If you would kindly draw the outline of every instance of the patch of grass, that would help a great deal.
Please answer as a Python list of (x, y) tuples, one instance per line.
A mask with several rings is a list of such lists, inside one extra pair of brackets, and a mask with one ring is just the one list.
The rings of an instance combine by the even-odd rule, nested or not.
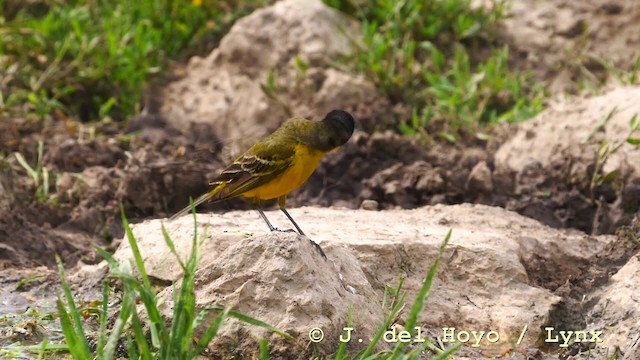
[(28, 176), (31, 180), (35, 188), (35, 199), (39, 202), (45, 202), (49, 197), (50, 183), (55, 181), (50, 181), (50, 174), (46, 167), (43, 165), (44, 155), (44, 145), (42, 141), (38, 141), (36, 162), (34, 166), (29, 165), (24, 156), (20, 153), (15, 153), (15, 157), (19, 165), (26, 171)]
[[(640, 121), (638, 114), (634, 114), (629, 121), (629, 131), (623, 140), (617, 142), (606, 139), (601, 141), (596, 156), (596, 162), (590, 183), (590, 198), (593, 203), (600, 200), (595, 198), (595, 192), (597, 187), (614, 182), (622, 174), (620, 169), (615, 169), (608, 172), (603, 171), (605, 165), (609, 158), (617, 153), (623, 145), (627, 144), (636, 147), (640, 147)], [(593, 131), (601, 131), (618, 109), (614, 107)], [(594, 133), (592, 132), (584, 141), (588, 141)]]
[(135, 1), (115, 0), (33, 1), (28, 3), (17, 0), (0, 2), (5, 11), (0, 17), (0, 73), (4, 74), (0, 86), (0, 113), (5, 112), (45, 116), (57, 111), (88, 121), (108, 116), (117, 119), (125, 119), (139, 112), (144, 88), (151, 76), (165, 70), (171, 60), (181, 60), (192, 54), (207, 54), (237, 18), (264, 4), (267, 0), (238, 0), (223, 2), (212, 0), (179, 1), (167, 0)]
[[(120, 281), (123, 286), (123, 293), (118, 315), (108, 334), (107, 327), (108, 296), (109, 290), (106, 281), (103, 290), (103, 297), (99, 331), (95, 348), (90, 348), (81, 319), (81, 313), (77, 307), (64, 274), (64, 270), (58, 259), (59, 268), (66, 305), (60, 297), (58, 301), (58, 309), (61, 323), (69, 351), (74, 359), (111, 359), (116, 356), (123, 337), (129, 358), (156, 359), (192, 359), (202, 352), (217, 333), (225, 319), (233, 317), (243, 322), (269, 330), (289, 340), (293, 340), (289, 335), (261, 321), (227, 308), (210, 306), (197, 314), (195, 306), (194, 286), (198, 255), (197, 229), (195, 225), (191, 252), (186, 262), (178, 257), (173, 242), (163, 227), (163, 232), (165, 240), (170, 250), (176, 257), (183, 271), (182, 281), (176, 289), (171, 324), (167, 327), (161, 316), (155, 291), (148, 276), (137, 243), (121, 207), (122, 219), (127, 239), (131, 247), (140, 279), (134, 276), (133, 269), (128, 261), (118, 262), (106, 251), (99, 249), (100, 254), (106, 259), (111, 269), (111, 277)], [(137, 307), (138, 298), (143, 305), (148, 318), (149, 340)], [(196, 332), (213, 311), (217, 314), (208, 326), (204, 329), (200, 338), (194, 341)], [(269, 350), (261, 343), (261, 354)]]
[[(38, 359), (44, 359), (44, 352), (48, 352), (68, 351), (68, 346), (65, 344), (50, 344), (45, 336), (57, 337), (60, 332), (55, 320), (56, 318), (52, 308), (41, 308), (33, 305), (23, 312), (14, 314), (3, 314), (0, 318), (0, 358), (34, 358), (29, 354), (38, 354)], [(41, 341), (38, 339), (45, 339)]]
[[(135, 276), (130, 261), (118, 262), (109, 253), (99, 250), (111, 267), (110, 278), (118, 280), (123, 289), (116, 315), (110, 319), (108, 315), (111, 290), (106, 280), (103, 284), (102, 299), (78, 306), (67, 281), (64, 268), (57, 257), (63, 293), (57, 300), (58, 316), (66, 344), (46, 338), (54, 331), (44, 331), (44, 340), (37, 344), (23, 345), (17, 342), (0, 349), (0, 354), (11, 357), (27, 357), (31, 354), (37, 354), (38, 358), (49, 358), (52, 352), (69, 352), (74, 359), (109, 359), (126, 354), (129, 358), (156, 359), (192, 359), (204, 351), (210, 340), (214, 338), (226, 318), (232, 317), (248, 324), (261, 327), (292, 341), (293, 346), (297, 346), (289, 335), (263, 322), (225, 307), (212, 306), (196, 314), (194, 293), (195, 273), (198, 258), (197, 227), (194, 232), (191, 253), (185, 262), (178, 257), (174, 244), (164, 228), (163, 233), (169, 249), (176, 257), (183, 271), (182, 283), (176, 286), (171, 324), (166, 326), (160, 315), (154, 290), (148, 276), (135, 239), (121, 207), (121, 213), (127, 240), (131, 246), (139, 278)], [(334, 359), (423, 359), (429, 352), (437, 354), (430, 359), (446, 359), (463, 344), (457, 344), (447, 349), (439, 348), (428, 341), (411, 349), (401, 343), (390, 351), (374, 352), (377, 344), (382, 340), (384, 333), (395, 324), (401, 311), (406, 307), (406, 291), (402, 291), (403, 279), (398, 285), (387, 289), (389, 294), (383, 307), (390, 310), (368, 347), (356, 354), (348, 354), (347, 343), (341, 343)], [(417, 318), (422, 313), (440, 262), (451, 235), (449, 231), (440, 247), (438, 255), (426, 276), (422, 287), (412, 305), (405, 326), (414, 337)], [(90, 317), (97, 318), (99, 327), (92, 342), (88, 340), (84, 321)], [(269, 344), (263, 339), (258, 342), (260, 359), (269, 359)], [(201, 328), (211, 312), (218, 313), (197, 340), (194, 336), (196, 329)], [(51, 321), (56, 317), (51, 314), (41, 314), (31, 309), (30, 318)], [(138, 307), (139, 302), (143, 306), (148, 319), (144, 326)], [(352, 308), (348, 312), (347, 327), (352, 325)]]
[[(161, 316), (156, 295), (148, 275), (133, 233), (121, 206), (121, 215), (127, 240), (132, 250), (134, 261), (139, 277), (135, 277), (130, 261), (117, 262), (113, 256), (102, 249), (97, 249), (111, 267), (110, 278), (122, 283), (122, 294), (116, 315), (109, 320), (109, 295), (111, 291), (107, 280), (103, 283), (102, 300), (89, 303), (85, 308), (77, 306), (60, 259), (56, 257), (63, 292), (57, 301), (58, 316), (66, 344), (51, 342), (45, 337), (39, 344), (29, 345), (14, 344), (0, 349), (0, 353), (7, 356), (25, 357), (25, 352), (38, 354), (39, 358), (44, 358), (52, 352), (68, 351), (74, 359), (110, 359), (125, 355), (129, 358), (152, 359), (193, 359), (203, 352), (227, 318), (232, 317), (251, 325), (258, 326), (277, 334), (297, 345), (291, 336), (259, 320), (237, 312), (227, 307), (211, 306), (196, 314), (194, 290), (198, 253), (198, 236), (194, 213), (194, 233), (191, 252), (186, 261), (179, 257), (172, 240), (163, 227), (163, 233), (166, 244), (177, 260), (183, 271), (182, 281), (175, 289), (172, 322), (168, 327)], [(401, 343), (391, 350), (374, 353), (376, 346), (397, 320), (401, 311), (406, 307), (406, 291), (402, 291), (403, 279), (398, 285), (387, 289), (390, 301), (385, 301), (384, 308), (390, 308), (389, 314), (381, 325), (367, 348), (353, 355), (347, 354), (347, 343), (341, 343), (335, 355), (335, 359), (422, 359), (430, 352), (437, 354), (430, 359), (446, 359), (463, 345), (457, 344), (447, 349), (441, 349), (426, 340), (421, 346), (410, 348)], [(422, 287), (412, 305), (405, 326), (414, 338), (416, 321), (422, 313), (440, 262), (451, 235), (450, 230), (442, 243), (437, 257), (427, 274)], [(84, 320), (91, 316), (98, 318), (99, 328), (93, 341), (88, 340)], [(269, 359), (269, 345), (265, 339), (258, 341), (260, 359)], [(217, 314), (203, 332), (201, 338), (195, 338), (195, 334), (212, 312)], [(144, 307), (146, 321), (140, 316), (139, 303)], [(347, 324), (352, 325), (350, 308)]]
[(482, 126), (503, 122), (516, 122), (530, 118), (543, 108), (543, 87), (531, 84), (529, 75), (511, 72), (508, 65), (509, 57), (508, 47), (497, 47), (496, 37), (500, 22), (506, 15), (506, 2), (499, 0), (494, 1), (490, 7), (473, 7), (470, 0), (370, 0), (355, 6), (350, 0), (324, 0), (330, 5), (349, 12), (362, 22), (364, 45), (357, 53), (357, 68), (369, 76), (394, 104), (406, 104), (409, 108), (409, 118), (398, 119), (399, 130), (406, 135), (436, 133), (448, 140), (453, 141), (464, 131), (475, 135)]
[[(412, 348), (408, 348), (408, 343), (402, 342), (398, 342), (392, 350), (374, 353), (375, 348), (382, 338), (385, 332), (390, 329), (397, 319), (401, 310), (405, 308), (406, 291), (402, 293), (401, 289), (405, 279), (401, 278), (397, 287), (393, 288), (389, 287), (385, 289), (385, 296), (383, 302), (386, 306), (387, 293), (389, 293), (392, 299), (390, 303), (391, 311), (377, 331), (368, 347), (351, 358), (363, 360), (364, 359), (396, 359), (409, 360), (425, 358), (427, 350), (437, 354), (429, 359), (436, 360), (447, 359), (461, 347), (463, 343), (458, 343), (447, 349), (443, 349), (439, 348), (426, 339), (422, 345)], [(412, 305), (405, 324), (405, 328), (409, 333), (411, 338), (415, 338), (416, 334), (416, 326), (418, 318), (425, 308), (426, 300), (430, 293), (433, 282), (443, 255), (451, 236), (451, 230), (449, 230), (439, 249), (438, 255), (428, 272), (421, 288)], [(346, 359), (345, 354), (344, 343), (342, 343), (339, 348), (335, 356), (336, 360)], [(351, 311), (349, 311), (347, 325), (351, 326)]]

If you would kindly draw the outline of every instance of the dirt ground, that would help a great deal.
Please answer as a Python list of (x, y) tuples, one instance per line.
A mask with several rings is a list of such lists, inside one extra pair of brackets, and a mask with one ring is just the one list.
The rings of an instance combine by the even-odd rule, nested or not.
[[(59, 253), (70, 268), (80, 259), (86, 262), (96, 261), (91, 248), (95, 245), (106, 246), (123, 235), (119, 219), (119, 203), (123, 204), (125, 212), (132, 221), (153, 217), (166, 217), (183, 207), (189, 196), (195, 197), (207, 190), (207, 181), (223, 168), (218, 142), (213, 134), (203, 135), (201, 131), (184, 134), (170, 128), (158, 126), (162, 119), (142, 117), (123, 130), (112, 124), (95, 130), (98, 135), (91, 139), (81, 139), (80, 132), (88, 125), (74, 124), (76, 130), (69, 131), (68, 124), (56, 119), (44, 120), (41, 128), (25, 128), (30, 122), (2, 122), (2, 134), (23, 133), (21, 142), (11, 145), (11, 137), (1, 139), (10, 152), (22, 152), (31, 160), (39, 139), (44, 140), (46, 168), (54, 175), (55, 183), (51, 190), (57, 200), (42, 202), (32, 200), (35, 189), (31, 181), (15, 161), (10, 161), (3, 176), (9, 203), (1, 208), (0, 231), (3, 247), (0, 256), (3, 267), (55, 265), (51, 253)], [(436, 143), (426, 144), (390, 132), (369, 134), (360, 132), (338, 152), (330, 154), (304, 186), (289, 197), (288, 206), (342, 206), (358, 209), (364, 200), (374, 200), (380, 210), (394, 207), (413, 208), (428, 204), (454, 204), (468, 202), (507, 207), (555, 227), (567, 227), (549, 215), (559, 207), (575, 213), (573, 227), (590, 233), (597, 208), (590, 202), (587, 195), (570, 183), (563, 172), (547, 174), (548, 179), (539, 189), (553, 194), (543, 202), (534, 197), (511, 194), (509, 186), (487, 188), (477, 176), (470, 177), (471, 172), (480, 161), (492, 167), (492, 144), (480, 143), (473, 145)], [(224, 203), (213, 208), (203, 205), (202, 210), (249, 209), (250, 205), (240, 200)], [(509, 184), (514, 181), (505, 175), (503, 179), (494, 177), (493, 182)]]
[[(93, 249), (95, 245), (113, 249), (115, 240), (123, 236), (119, 210), (120, 203), (131, 222), (168, 216), (185, 206), (189, 196), (196, 197), (207, 190), (207, 183), (224, 165), (223, 142), (206, 125), (195, 125), (186, 132), (175, 129), (159, 116), (145, 115), (131, 120), (127, 126), (115, 123), (83, 124), (62, 116), (55, 116), (36, 121), (19, 118), (1, 118), (0, 123), (0, 148), (6, 156), (0, 160), (0, 270), (0, 283), (7, 284), (16, 279), (15, 268), (25, 272), (40, 266), (53, 270), (55, 266), (54, 254), (59, 254), (69, 270), (80, 262), (91, 264), (100, 260)], [(339, 151), (328, 155), (306, 184), (289, 198), (288, 206), (341, 206), (358, 209), (366, 199), (379, 209), (418, 207), (422, 205), (476, 203), (504, 207), (556, 228), (572, 228), (595, 234), (617, 232), (619, 242), (603, 252), (597, 264), (581, 264), (561, 270), (547, 268), (548, 258), (534, 258), (529, 261), (531, 273), (548, 275), (531, 278), (533, 282), (564, 297), (564, 301), (553, 316), (556, 324), (583, 325), (572, 310), (586, 291), (604, 281), (624, 264), (640, 247), (629, 239), (639, 232), (638, 216), (633, 224), (615, 221), (609, 226), (599, 226), (599, 207), (591, 200), (584, 184), (575, 183), (563, 169), (528, 169), (517, 181), (529, 182), (533, 191), (550, 194), (544, 198), (514, 193), (514, 174), (499, 175), (487, 180), (486, 173), (494, 168), (493, 157), (500, 144), (513, 133), (514, 127), (504, 126), (492, 130), (491, 141), (469, 140), (454, 144), (426, 142), (392, 133), (358, 133)], [(543, 2), (531, 0), (513, 3), (513, 17), (505, 24), (509, 35), (504, 39), (512, 48), (514, 67), (534, 70), (537, 77), (550, 82), (553, 93), (577, 92), (582, 78), (606, 82), (605, 58), (623, 69), (632, 69), (640, 40), (640, 6), (631, 0), (614, 2), (556, 0)], [(35, 164), (38, 141), (44, 141), (44, 165), (51, 175), (50, 196), (44, 201), (34, 200), (36, 187), (12, 154), (21, 152), (30, 164)], [(221, 211), (252, 208), (240, 200), (214, 206), (202, 205), (201, 211)], [(597, 189), (598, 193), (614, 202), (622, 197), (635, 195), (605, 185)], [(562, 218), (553, 215), (560, 209), (569, 216)], [(57, 280), (49, 275), (43, 282)], [(595, 164), (589, 163), (583, 167), (593, 169)]]
[(512, 16), (505, 21), (505, 28), (501, 35), (510, 48), (512, 59), (511, 65), (518, 69), (525, 69), (533, 71), (535, 77), (548, 82), (550, 91), (554, 94), (568, 93), (573, 94), (586, 90), (595, 90), (598, 85), (612, 80), (617, 81), (624, 80), (619, 77), (624, 71), (638, 67), (640, 39), (640, 3), (633, 0), (602, 1), (596, 0), (575, 1), (559, 0), (519, 0), (508, 2)]
[[(172, 128), (160, 116), (146, 115), (132, 119), (126, 127), (115, 123), (81, 124), (63, 116), (49, 117), (40, 122), (8, 117), (0, 121), (0, 146), (7, 155), (2, 164), (0, 179), (4, 194), (0, 210), (1, 263), (3, 267), (43, 265), (52, 266), (51, 251), (58, 251), (70, 267), (82, 258), (91, 262), (93, 244), (107, 245), (122, 234), (118, 206), (122, 202), (126, 215), (133, 220), (167, 216), (185, 205), (188, 198), (206, 192), (208, 182), (223, 166), (222, 142), (207, 126), (197, 125), (185, 132)], [(411, 208), (427, 204), (472, 202), (506, 207), (555, 227), (571, 227), (592, 233), (597, 210), (580, 184), (572, 184), (561, 170), (544, 174), (534, 171), (526, 174), (538, 190), (552, 194), (545, 201), (512, 193), (513, 178), (493, 178), (494, 186), (488, 189), (483, 183), (482, 172), (471, 174), (478, 162), (483, 162), (491, 170), (494, 151), (514, 129), (504, 127), (494, 130), (492, 142), (460, 141), (454, 145), (446, 143), (423, 143), (391, 133), (358, 133), (341, 151), (329, 155), (304, 187), (290, 196), (289, 205), (343, 206), (358, 208), (364, 200), (375, 200), (380, 209), (394, 207)], [(557, 52), (539, 50), (544, 46), (559, 48), (574, 46), (576, 36), (583, 34), (589, 40), (582, 53), (602, 59), (607, 56), (613, 37), (620, 49), (611, 60), (623, 69), (632, 67), (634, 44), (640, 41), (633, 30), (640, 15), (640, 7), (632, 1), (622, 1), (604, 6), (597, 1), (571, 2), (558, 0), (550, 2), (525, 1), (512, 3), (512, 18), (506, 22), (506, 41), (523, 56), (514, 56), (515, 67), (535, 69), (539, 77), (555, 82), (565, 68), (550, 65), (559, 61)], [(18, 151), (34, 164), (38, 141), (44, 141), (44, 165), (52, 175), (50, 190), (53, 195), (48, 202), (33, 201), (35, 186), (11, 155)], [(251, 207), (241, 201), (234, 201), (204, 210), (224, 210)], [(571, 214), (574, 221), (561, 221), (548, 215), (560, 208)], [(567, 16), (572, 15), (573, 28), (583, 23), (584, 32), (565, 31)], [(599, 189), (607, 197), (623, 196), (612, 189)], [(525, 36), (533, 36), (533, 41), (525, 41)], [(611, 227), (594, 232), (613, 231)]]

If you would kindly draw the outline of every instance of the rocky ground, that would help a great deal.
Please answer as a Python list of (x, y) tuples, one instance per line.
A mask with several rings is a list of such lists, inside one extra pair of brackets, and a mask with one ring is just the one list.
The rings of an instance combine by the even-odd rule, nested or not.
[[(549, 81), (554, 95), (548, 109), (527, 123), (495, 129), (490, 140), (451, 144), (424, 143), (389, 132), (372, 131), (390, 111), (389, 104), (365, 78), (334, 67), (335, 59), (353, 50), (343, 33), (356, 33), (358, 24), (315, 1), (303, 6), (294, 1), (282, 1), (240, 20), (210, 56), (192, 59), (177, 80), (156, 91), (147, 111), (123, 128), (117, 124), (86, 125), (60, 117), (37, 122), (16, 119), (0, 123), (0, 143), (7, 153), (34, 154), (39, 140), (45, 141), (44, 165), (53, 176), (51, 188), (55, 201), (29, 202), (36, 190), (14, 159), (4, 163), (0, 175), (0, 281), (5, 301), (0, 312), (10, 312), (39, 300), (32, 295), (55, 290), (54, 253), (61, 255), (68, 269), (77, 270), (81, 294), (91, 295), (104, 269), (92, 247), (99, 244), (126, 258), (118, 212), (120, 202), (132, 222), (144, 221), (134, 227), (150, 265), (163, 263), (168, 255), (157, 238), (160, 220), (184, 206), (187, 198), (206, 191), (208, 182), (229, 159), (292, 114), (318, 119), (334, 107), (351, 111), (360, 124), (351, 141), (339, 151), (328, 155), (306, 185), (291, 196), (288, 205), (301, 226), (326, 249), (329, 261), (321, 260), (307, 242), (289, 234), (267, 234), (258, 216), (241, 200), (202, 208), (201, 225), (211, 228), (198, 275), (198, 303), (231, 301), (241, 310), (297, 335), (302, 343), (312, 325), (324, 328), (328, 339), (340, 332), (349, 304), (362, 311), (353, 317), (362, 328), (363, 339), (368, 338), (382, 315), (380, 308), (384, 288), (405, 275), (410, 300), (416, 293), (447, 229), (454, 233), (421, 323), (432, 338), (445, 326), (471, 330), (494, 330), (504, 335), (498, 343), (466, 348), (457, 357), (503, 356), (514, 358), (587, 358), (588, 348), (595, 356), (637, 354), (639, 302), (632, 290), (640, 271), (637, 253), (640, 230), (640, 150), (625, 142), (631, 118), (640, 112), (640, 87), (612, 83), (595, 93), (567, 97), (581, 88), (584, 75), (603, 80), (608, 60), (623, 70), (634, 67), (640, 8), (634, 1), (600, 2), (513, 1), (513, 17), (505, 23), (505, 41), (517, 55), (514, 66), (533, 70), (539, 78)], [(603, 343), (572, 343), (567, 347), (545, 341), (544, 326), (565, 330), (603, 331)], [(222, 338), (239, 342), (249, 354), (254, 348), (252, 330), (233, 323)], [(184, 217), (170, 226), (177, 243), (189, 239), (190, 220)], [(277, 74), (278, 84), (269, 97), (260, 87), (270, 71)], [(332, 353), (338, 343), (327, 339), (312, 350), (320, 354)], [(154, 266), (156, 279), (175, 280), (176, 272)], [(526, 323), (529, 329), (523, 343), (515, 347), (513, 339)], [(310, 65), (303, 77), (296, 67), (296, 54)], [(43, 276), (14, 291), (15, 283), (32, 275)], [(605, 142), (618, 150), (603, 157), (601, 150)], [(614, 174), (604, 180), (593, 174)], [(171, 298), (169, 287), (161, 295)], [(278, 351), (289, 352), (285, 343)]]

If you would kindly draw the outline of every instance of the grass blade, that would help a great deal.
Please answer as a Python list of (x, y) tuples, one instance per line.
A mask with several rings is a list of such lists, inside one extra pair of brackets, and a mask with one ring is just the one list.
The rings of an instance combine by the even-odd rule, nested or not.
[(222, 324), (227, 317), (231, 308), (225, 307), (214, 319), (209, 327), (206, 329), (199, 342), (194, 355), (200, 354), (214, 337), (216, 336)]
[(423, 310), (427, 299), (432, 287), (433, 281), (438, 270), (442, 257), (450, 239), (452, 231), (450, 229), (447, 233), (444, 240), (441, 245), (435, 261), (431, 267), (413, 305), (407, 321), (405, 323), (405, 327), (411, 334), (413, 336), (415, 331), (414, 327), (417, 321), (418, 316)]
[[(346, 349), (347, 343), (341, 341), (337, 352), (335, 358), (337, 360), (343, 360), (345, 357), (346, 353)], [(352, 327), (352, 309), (351, 304), (348, 309), (347, 320), (347, 327)], [(386, 294), (386, 290), (385, 288), (385, 292)]]
[[(146, 308), (152, 321), (151, 332), (152, 343), (155, 347), (159, 347), (162, 342), (158, 337), (163, 336), (168, 337), (158, 310), (157, 307), (155, 293), (147, 274), (145, 266), (134, 235), (126, 217), (122, 203), (120, 205), (120, 209), (123, 226), (135, 260), (136, 266), (141, 276), (145, 293), (149, 295), (143, 299)], [(152, 312), (158, 315), (152, 319)]]
[(269, 360), (269, 350), (268, 343), (266, 339), (261, 339), (259, 342), (260, 359), (263, 360)]
[(462, 348), (463, 343), (458, 343), (453, 346), (438, 354), (431, 358), (430, 360), (443, 360), (447, 359), (457, 351), (461, 346)]
[(145, 287), (151, 289), (152, 287), (146, 271), (145, 265), (138, 247), (136, 241), (129, 223), (124, 212), (123, 204), (120, 204), (120, 208), (122, 223), (129, 243), (134, 257), (135, 262)]
[[(76, 307), (70, 288), (65, 275), (64, 267), (60, 258), (57, 255), (55, 256), (61, 280), (61, 283), (63, 290), (69, 309), (67, 316), (73, 320), (73, 326), (69, 325), (75, 334), (77, 349), (79, 353), (84, 356), (81, 358), (92, 358), (90, 350), (83, 327), (83, 323), (79, 312)], [(59, 311), (61, 307), (64, 311), (64, 306), (61, 302), (58, 306)], [(64, 315), (61, 312), (61, 321)]]
[(38, 175), (36, 171), (29, 165), (24, 157), (21, 153), (15, 153), (15, 157), (18, 162), (27, 172), (30, 178), (34, 181), (36, 186), (37, 186), (38, 179)]
[(117, 261), (113, 256), (112, 254), (101, 248), (97, 247), (95, 249), (99, 254), (107, 263), (112, 270), (117, 269), (119, 266)]
[[(235, 311), (233, 310), (229, 310), (228, 315), (237, 319), (245, 323), (263, 328), (277, 334), (282, 337), (293, 342), (294, 338), (290, 335), (262, 321)], [(215, 306), (211, 308), (217, 312), (224, 311), (224, 307)]]
[(100, 328), (98, 336), (98, 341), (96, 351), (97, 354), (102, 354), (103, 352), (106, 341), (107, 322), (108, 312), (109, 290), (109, 286), (107, 281), (103, 281), (102, 298), (102, 307), (100, 321)]
[[(65, 307), (59, 296), (56, 303), (58, 309), (59, 317), (64, 337), (69, 347), (69, 351), (74, 359), (82, 359), (86, 354), (83, 353), (82, 348), (78, 346), (78, 342), (77, 335), (74, 329), (69, 315), (65, 309)], [(90, 358), (89, 356), (84, 358)]]
[(402, 307), (404, 303), (406, 297), (406, 293), (404, 293), (394, 307), (389, 315), (384, 322), (379, 328), (374, 337), (369, 345), (361, 355), (360, 358), (364, 358), (369, 356), (374, 349), (377, 344), (380, 340), (384, 333), (389, 327), (391, 323), (398, 313)]
[[(177, 253), (172, 251), (183, 267), (183, 275), (179, 294), (175, 302), (169, 343), (175, 355), (183, 356), (190, 353), (193, 334), (195, 330), (193, 326), (197, 318), (195, 314), (195, 298), (194, 294), (195, 278), (195, 273), (197, 266), (197, 224), (195, 216), (195, 208), (192, 200), (190, 200), (191, 208), (194, 218), (194, 232), (191, 251), (186, 265), (182, 264)], [(168, 244), (174, 244), (168, 235), (164, 236)]]
[[(105, 346), (102, 358), (105, 359), (112, 359), (118, 344), (118, 341), (131, 314), (135, 305), (135, 299), (130, 286), (125, 281), (124, 286), (124, 291), (121, 304), (120, 313), (113, 326), (111, 334), (110, 334)], [(112, 271), (117, 271), (124, 275), (127, 274), (133, 278), (130, 266), (128, 262), (124, 262), (117, 268)]]
[(137, 311), (134, 311), (132, 315), (131, 322), (131, 326), (134, 334), (134, 338), (137, 348), (139, 356), (132, 358), (141, 358), (145, 360), (152, 360), (151, 352), (144, 334), (143, 326), (137, 314)]
[(41, 343), (40, 352), (39, 350), (38, 359), (40, 360), (44, 359), (45, 351), (47, 351), (48, 339), (46, 336)]
[[(405, 329), (410, 332), (412, 339), (415, 335), (415, 325), (420, 314), (424, 310), (425, 304), (432, 287), (433, 282), (443, 255), (451, 236), (452, 230), (450, 229), (447, 233), (443, 241), (440, 246), (438, 254), (433, 264), (428, 272), (422, 287), (419, 292), (413, 304), (410, 312), (405, 324)], [(395, 348), (392, 357), (395, 355), (400, 354), (404, 347), (409, 343), (399, 342)]]
[(183, 270), (184, 272), (185, 270), (185, 265), (181, 259), (180, 258), (176, 250), (175, 246), (166, 229), (164, 225), (164, 223), (161, 227), (162, 232), (165, 242), (167, 245), (172, 254), (174, 254), (180, 265)]
[(140, 357), (137, 350), (133, 340), (130, 334), (127, 334), (126, 338), (127, 350), (127, 356), (131, 359), (139, 359)]

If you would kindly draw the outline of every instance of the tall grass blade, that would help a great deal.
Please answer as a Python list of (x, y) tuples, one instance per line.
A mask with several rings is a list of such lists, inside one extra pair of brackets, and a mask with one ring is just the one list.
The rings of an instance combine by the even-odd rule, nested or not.
[[(345, 358), (346, 354), (346, 349), (347, 343), (341, 341), (336, 354), (335, 359), (336, 360), (342, 360)], [(348, 309), (347, 318), (347, 327), (352, 327), (352, 306), (350, 305)]]
[[(450, 229), (447, 233), (443, 241), (440, 246), (438, 254), (433, 264), (428, 272), (422, 287), (419, 292), (413, 304), (410, 312), (404, 326), (406, 330), (410, 332), (412, 339), (415, 335), (415, 325), (420, 314), (423, 310), (427, 299), (432, 287), (433, 281), (437, 272), (443, 255), (451, 236), (452, 230)], [(396, 347), (393, 354), (399, 354), (408, 343), (399, 342)]]
[(180, 265), (184, 272), (185, 271), (185, 265), (181, 259), (180, 258), (177, 252), (174, 244), (164, 225), (164, 223), (161, 227), (162, 232), (164, 240), (172, 254), (174, 254)]
[(133, 358), (140, 358), (144, 360), (152, 360), (151, 352), (144, 334), (143, 326), (138, 316), (137, 311), (133, 311), (131, 319), (131, 327), (133, 331), (134, 337), (135, 342), (139, 356)]
[[(233, 310), (229, 310), (228, 315), (237, 319), (245, 323), (263, 328), (277, 334), (282, 337), (288, 340), (293, 341), (295, 340), (292, 336), (264, 322), (247, 315), (237, 312)], [(218, 312), (225, 310), (223, 307), (213, 306), (212, 309)]]
[(145, 266), (134, 236), (129, 223), (124, 212), (124, 208), (122, 204), (120, 204), (120, 210), (122, 223), (125, 230), (126, 235), (131, 248), (137, 268), (140, 273), (143, 283), (146, 288), (152, 288), (150, 281), (147, 274)]
[(62, 330), (69, 348), (70, 353), (74, 359), (81, 359), (86, 355), (78, 344), (77, 334), (74, 330), (70, 317), (66, 310), (62, 301), (59, 296), (56, 302), (60, 321)]
[[(69, 311), (68, 317), (69, 315), (73, 321), (73, 325), (71, 328), (75, 334), (75, 338), (77, 341), (77, 350), (81, 355), (88, 356), (92, 354), (89, 347), (83, 327), (83, 323), (79, 312), (75, 305), (74, 299), (67, 281), (63, 265), (61, 260), (57, 254), (55, 257), (60, 275), (61, 283)], [(61, 306), (64, 311), (64, 305), (62, 303), (58, 304), (59, 311)], [(61, 318), (63, 317), (61, 313)]]
[(438, 354), (432, 357), (430, 360), (443, 360), (447, 359), (451, 356), (462, 347), (463, 343), (458, 343), (453, 346)]
[(96, 351), (97, 354), (102, 354), (105, 346), (107, 337), (106, 337), (108, 317), (108, 313), (109, 291), (110, 289), (107, 281), (103, 281), (102, 298), (102, 307), (100, 319), (100, 328), (98, 336), (98, 341)]
[(133, 340), (131, 336), (131, 334), (127, 334), (126, 338), (127, 350), (127, 356), (131, 359), (136, 359), (136, 360), (140, 358), (140, 355), (139, 355)]
[(378, 330), (370, 343), (363, 353), (361, 354), (360, 358), (364, 358), (369, 356), (372, 352), (380, 340), (384, 333), (389, 327), (391, 323), (395, 318), (397, 314), (403, 306), (406, 297), (406, 293), (404, 293), (399, 300)]
[(46, 336), (42, 341), (41, 343), (40, 350), (38, 354), (38, 358), (39, 360), (44, 359), (45, 352), (48, 350), (48, 339)]
[[(153, 295), (150, 297), (146, 297), (145, 306), (148, 311), (155, 309), (157, 313), (157, 308), (154, 290), (148, 277), (144, 263), (131, 228), (126, 217), (122, 203), (121, 202), (120, 209), (121, 217), (124, 229), (133, 254), (136, 265), (141, 277), (146, 293)], [(164, 326), (162, 323), (162, 319), (155, 318), (150, 327), (152, 342), (152, 344), (156, 347), (160, 346), (161, 342), (159, 338), (160, 334), (159, 333)]]
[[(194, 218), (194, 234), (192, 240), (192, 248), (186, 265), (183, 266), (183, 275), (179, 295), (175, 301), (170, 336), (170, 347), (175, 351), (181, 354), (187, 354), (190, 352), (194, 330), (193, 325), (197, 318), (195, 312), (195, 298), (194, 294), (195, 278), (195, 273), (197, 266), (197, 225), (194, 201), (190, 199), (191, 208)], [(167, 234), (164, 240), (171, 244), (173, 243)], [(177, 259), (180, 260), (176, 252), (173, 252)]]
[[(114, 356), (120, 337), (124, 330), (124, 328), (128, 321), (135, 306), (135, 295), (132, 293), (131, 288), (126, 282), (124, 285), (124, 293), (122, 299), (120, 311), (119, 315), (114, 324), (105, 346), (102, 358), (110, 360)], [(112, 271), (119, 271), (124, 277), (124, 274), (128, 274), (133, 278), (131, 268), (128, 262), (124, 262), (116, 269), (112, 269)]]
[(222, 324), (227, 317), (230, 309), (231, 308), (225, 307), (214, 319), (209, 327), (205, 331), (200, 339), (195, 351), (196, 355), (201, 353), (209, 343), (217, 334)]

